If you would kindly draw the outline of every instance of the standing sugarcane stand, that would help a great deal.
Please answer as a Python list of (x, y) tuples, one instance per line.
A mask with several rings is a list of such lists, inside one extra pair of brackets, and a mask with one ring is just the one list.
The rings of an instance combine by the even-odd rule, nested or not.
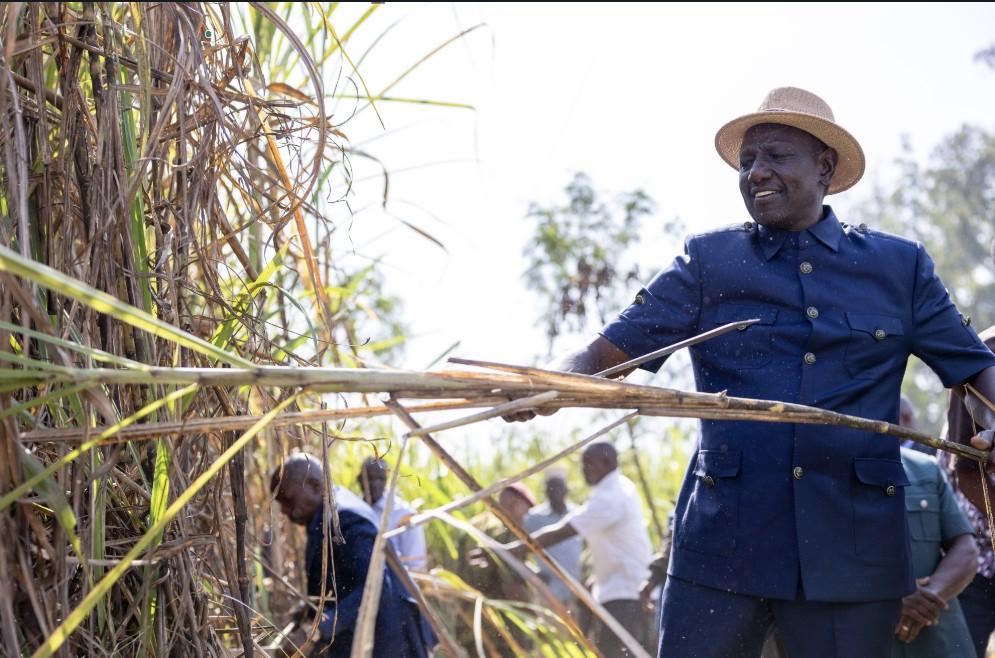
[[(715, 142), (721, 158), (739, 171), (739, 187), (753, 221), (688, 238), (685, 253), (662, 271), (590, 345), (559, 360), (554, 369), (593, 374), (720, 325), (749, 318), (760, 321), (689, 348), (699, 391), (803, 404), (878, 421), (897, 422), (900, 388), (908, 356), (914, 353), (936, 372), (947, 387), (969, 383), (979, 398), (995, 399), (995, 358), (955, 308), (921, 244), (841, 222), (822, 198), (852, 187), (864, 173), (864, 157), (857, 140), (837, 124), (827, 103), (800, 88), (772, 90), (757, 112), (735, 119), (719, 129)], [(823, 425), (757, 423), (744, 421), (703, 420), (699, 446), (690, 463), (677, 505), (675, 538), (663, 600), (660, 656), (706, 658), (759, 656), (766, 630), (776, 624), (792, 657), (887, 657), (904, 596), (913, 591), (903, 493), (908, 482), (899, 457), (899, 444), (870, 431)], [(992, 411), (978, 404), (978, 426), (992, 428)], [(991, 431), (974, 439), (989, 448)], [(641, 366), (655, 372), (662, 359)]]

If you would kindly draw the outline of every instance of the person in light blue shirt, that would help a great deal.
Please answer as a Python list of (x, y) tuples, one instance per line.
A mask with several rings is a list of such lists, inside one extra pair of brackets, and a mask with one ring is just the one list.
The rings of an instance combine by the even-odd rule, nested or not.
[[(544, 527), (559, 523), (567, 514), (576, 509), (576, 505), (567, 499), (568, 489), (565, 472), (558, 470), (551, 470), (546, 474), (545, 487), (547, 502), (532, 508), (524, 518), (523, 527), (531, 534)], [(546, 549), (547, 553), (576, 580), (581, 581), (581, 557), (583, 546), (582, 538), (576, 535)], [(552, 593), (571, 608), (575, 598), (563, 582), (551, 572), (545, 564), (539, 562), (539, 575), (548, 585)]]

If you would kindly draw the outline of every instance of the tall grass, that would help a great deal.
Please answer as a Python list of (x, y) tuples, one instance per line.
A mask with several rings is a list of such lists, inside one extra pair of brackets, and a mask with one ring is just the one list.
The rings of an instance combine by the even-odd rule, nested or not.
[[(273, 612), (294, 595), (286, 587), (260, 601), (264, 572), (295, 580), (294, 546), (284, 547), (280, 534), (265, 548), (282, 562), (257, 569), (268, 501), (264, 475), (292, 447), (315, 447), (318, 435), (308, 429), (269, 429), (267, 420), (279, 409), (318, 405), (318, 398), (275, 388), (27, 381), (27, 370), (62, 373), (100, 363), (127, 368), (273, 364), (357, 366), (377, 354), (386, 359), (403, 338), (397, 317), (369, 312), (382, 300), (376, 268), (349, 269), (339, 265), (336, 223), (348, 219), (332, 202), (350, 197), (352, 145), (339, 128), (356, 107), (391, 101), (371, 93), (349, 49), (379, 5), (348, 16), (335, 4), (79, 3), (9, 3), (0, 8), (0, 243), (10, 250), (0, 281), (0, 355), (5, 363), (1, 386), (0, 530), (9, 541), (0, 542), (0, 641), (3, 655), (220, 655), (241, 644), (246, 651), (265, 641)], [(180, 440), (166, 436), (147, 443), (100, 444), (131, 424), (262, 413), (258, 424), (242, 434), (209, 431)], [(25, 431), (98, 427), (79, 445), (22, 440)], [(423, 53), (398, 56), (395, 78), (380, 82), (387, 91)], [(361, 338), (374, 332), (380, 337), (369, 346)]]
[[(281, 414), (365, 401), (282, 386), (166, 381), (155, 368), (238, 368), (270, 365), (359, 367), (391, 361), (403, 346), (404, 323), (375, 263), (352, 267), (346, 238), (354, 196), (358, 162), (384, 167), (347, 138), (350, 117), (395, 103), (418, 102), (447, 113), (468, 107), (457, 100), (391, 96), (398, 84), (453, 41), (426, 45), (423, 53), (391, 53), (389, 28), (375, 27), (379, 4), (352, 11), (338, 3), (83, 3), (6, 3), (0, 11), (0, 488), (0, 654), (14, 656), (214, 656), (251, 654), (270, 641), (302, 589), (302, 537), (284, 528), (269, 504), (268, 473), (291, 449), (328, 450), (334, 480), (350, 485), (364, 456), (386, 453), (399, 467), (398, 491), (421, 506), (435, 507), (467, 493), (443, 466), (412, 447), (400, 456), (391, 424), (378, 420), (336, 425), (273, 422)], [(539, 606), (482, 599), (453, 574), (459, 530), (438, 521), (427, 527), (431, 551), (442, 569), (418, 579), (447, 627), (473, 622), (473, 614), (497, 629), (518, 625), (546, 655), (582, 655), (560, 622)], [(543, 438), (495, 437), (513, 449), (469, 468), (488, 483), (548, 454)], [(152, 440), (114, 440), (125, 428), (209, 420), (201, 432), (155, 435)], [(395, 58), (394, 74), (382, 80), (365, 79), (363, 61), (377, 56)], [(125, 383), (84, 376), (98, 365), (134, 379)], [(658, 478), (652, 495), (664, 503), (673, 488)], [(460, 524), (482, 509), (479, 505), (453, 513)], [(252, 418), (235, 430), (222, 419)], [(72, 429), (80, 434), (67, 442), (56, 435)]]

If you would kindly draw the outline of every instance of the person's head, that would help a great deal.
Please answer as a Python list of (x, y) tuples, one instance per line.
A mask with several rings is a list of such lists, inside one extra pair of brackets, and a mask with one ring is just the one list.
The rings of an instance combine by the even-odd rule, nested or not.
[(386, 464), (381, 460), (374, 457), (368, 457), (363, 463), (357, 479), (365, 501), (372, 506), (377, 503), (383, 495), (386, 485), (388, 472)]
[(594, 485), (598, 483), (606, 476), (618, 467), (617, 453), (614, 447), (608, 443), (593, 443), (584, 450), (582, 457), (582, 467), (584, 478), (588, 485)]
[(519, 482), (508, 486), (501, 490), (499, 495), (498, 502), (516, 521), (520, 523), (530, 508), (534, 506), (536, 501), (525, 485)]
[(555, 510), (563, 510), (566, 506), (566, 498), (568, 491), (565, 474), (557, 471), (548, 473), (545, 482), (545, 490), (547, 498), (551, 506)]
[(916, 415), (915, 410), (910, 400), (903, 394), (900, 399), (900, 408), (899, 425), (912, 429), (916, 429)]
[(721, 158), (739, 171), (739, 187), (749, 212), (756, 222), (769, 227), (795, 231), (802, 230), (822, 219), (822, 204), (824, 196), (847, 190), (861, 178), (865, 164), (862, 150), (856, 139), (836, 123), (829, 105), (816, 95), (798, 88), (784, 87), (770, 91), (756, 112), (739, 117), (725, 124), (716, 135), (715, 144)]
[(822, 215), (823, 201), (834, 173), (838, 156), (834, 150), (812, 135), (795, 127), (773, 123), (763, 123), (749, 128), (744, 135), (739, 155), (739, 187), (749, 213), (758, 224), (772, 228), (791, 230), (802, 230), (818, 222)]
[(271, 475), (270, 488), (280, 506), (282, 512), (293, 523), (306, 526), (323, 503), (324, 482), (321, 462), (313, 455), (301, 452), (293, 454), (285, 460), (282, 466), (274, 469)]

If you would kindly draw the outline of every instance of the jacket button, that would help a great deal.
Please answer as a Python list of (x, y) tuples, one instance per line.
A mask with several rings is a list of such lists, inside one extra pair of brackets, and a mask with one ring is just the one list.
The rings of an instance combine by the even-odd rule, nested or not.
[(748, 231), (752, 231), (754, 226), (753, 222), (747, 221), (748, 222), (744, 222), (743, 227), (744, 230)]
[(806, 261), (807, 262), (803, 262), (799, 265), (799, 269), (802, 274), (811, 274), (813, 270), (812, 264)]
[(812, 306), (807, 308), (806, 313), (809, 318), (815, 319), (819, 317), (819, 312), (816, 307)]
[(925, 499), (921, 499), (920, 502), (920, 508), (924, 510), (926, 510), (929, 506), (929, 502)]
[(794, 478), (799, 480), (803, 478), (804, 472), (802, 467), (796, 466), (793, 470), (793, 474)]
[(715, 484), (714, 478), (709, 475), (705, 475), (700, 478), (704, 484), (712, 488)]
[(816, 364), (816, 357), (813, 353), (809, 352), (804, 355), (803, 359), (806, 364), (811, 365)]
[(879, 328), (875, 330), (873, 335), (876, 340), (881, 341), (883, 340), (888, 336), (885, 330)]
[(885, 490), (885, 493), (889, 496), (894, 496), (896, 492), (896, 489), (894, 485), (888, 485)]

